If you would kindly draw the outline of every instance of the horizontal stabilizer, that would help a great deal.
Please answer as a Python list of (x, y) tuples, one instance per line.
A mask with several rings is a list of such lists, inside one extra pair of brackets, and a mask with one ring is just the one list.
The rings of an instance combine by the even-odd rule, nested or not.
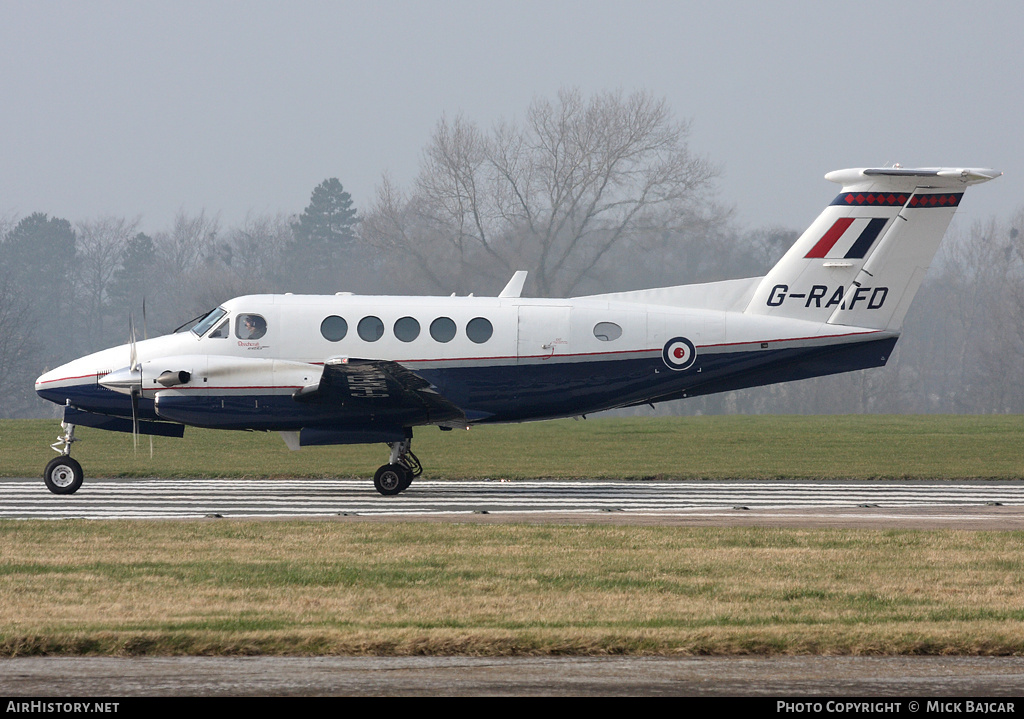
[(965, 187), (994, 179), (1002, 173), (981, 168), (898, 168), (857, 168), (829, 172), (825, 179), (841, 184), (843, 189), (760, 282), (744, 312), (748, 313), (897, 331), (963, 196)]
[[(909, 179), (912, 183), (903, 187), (929, 187), (934, 188), (945, 187), (951, 189), (982, 183), (998, 177), (1003, 173), (991, 169), (975, 168), (909, 168), (894, 167), (890, 168), (860, 168), (834, 171), (826, 174), (825, 179), (844, 186), (848, 186), (883, 178), (892, 178)], [(895, 186), (890, 182), (889, 187)]]

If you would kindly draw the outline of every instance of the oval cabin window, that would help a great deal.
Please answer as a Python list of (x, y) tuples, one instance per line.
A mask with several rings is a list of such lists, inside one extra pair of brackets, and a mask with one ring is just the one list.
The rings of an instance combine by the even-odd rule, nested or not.
[(396, 321), (393, 328), (395, 336), (402, 342), (411, 342), (417, 338), (420, 332), (420, 326), (418, 321), (414, 318), (406, 316)]
[(347, 334), (348, 327), (345, 319), (339, 316), (329, 316), (322, 321), (320, 329), (322, 336), (326, 339), (332, 342), (336, 342), (342, 340)]
[(618, 339), (622, 333), (622, 329), (618, 324), (610, 322), (601, 322), (596, 324), (593, 331), (596, 338), (602, 341), (612, 341)]
[(432, 322), (430, 326), (430, 334), (433, 339), (439, 342), (445, 343), (450, 341), (455, 337), (456, 331), (456, 326), (454, 321), (447, 317), (439, 317)]
[(473, 319), (467, 324), (466, 331), (467, 337), (475, 343), (480, 344), (487, 342), (491, 337), (493, 333), (493, 327), (490, 321), (485, 318), (479, 317)]
[(357, 326), (357, 330), (359, 337), (368, 342), (374, 342), (378, 340), (383, 336), (384, 328), (383, 322), (377, 317), (373, 316), (367, 316), (360, 320)]

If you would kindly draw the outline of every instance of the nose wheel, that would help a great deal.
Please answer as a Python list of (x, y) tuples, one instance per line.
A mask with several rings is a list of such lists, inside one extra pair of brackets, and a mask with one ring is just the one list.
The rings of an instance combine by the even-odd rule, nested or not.
[(391, 453), (390, 462), (380, 467), (375, 474), (374, 479), (375, 489), (384, 496), (394, 496), (408, 489), (414, 479), (422, 474), (422, 467), (419, 461), (411, 451), (411, 437), (399, 442), (391, 443)]
[(65, 433), (50, 447), (61, 454), (48, 463), (43, 474), (44, 482), (51, 493), (65, 495), (75, 493), (81, 486), (84, 478), (84, 474), (80, 463), (70, 456), (71, 444), (75, 442), (74, 431), (75, 425), (62, 422), (61, 426)]
[(80, 487), (84, 478), (83, 470), (79, 462), (69, 456), (62, 456), (52, 459), (48, 464), (43, 475), (44, 482), (51, 493), (64, 495), (75, 493)]

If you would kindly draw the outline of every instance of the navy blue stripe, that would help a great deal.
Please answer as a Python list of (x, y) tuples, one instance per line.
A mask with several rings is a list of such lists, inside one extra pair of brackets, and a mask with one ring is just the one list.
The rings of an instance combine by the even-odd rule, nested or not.
[[(521, 365), (438, 368), (416, 372), (437, 387), (440, 394), (463, 409), (469, 417), (486, 417), (485, 422), (504, 422), (580, 415), (624, 405), (679, 398), (794, 380), (884, 365), (897, 338), (832, 345), (715, 353), (698, 352), (694, 366), (684, 371), (668, 372), (661, 357)], [(182, 394), (161, 398), (161, 419), (202, 426), (226, 429), (294, 430), (312, 427), (330, 428), (348, 427), (370, 432), (393, 432), (395, 428), (415, 426), (431, 422), (428, 412), (417, 406), (382, 407), (371, 414), (363, 404), (355, 408), (347, 403), (307, 404), (295, 401), (289, 394), (215, 395)], [(54, 401), (68, 399), (79, 409), (128, 418), (132, 417), (131, 398), (90, 383), (42, 391), (38, 394)], [(156, 419), (152, 399), (139, 402), (139, 418)]]
[(888, 221), (888, 218), (873, 218), (846, 254), (844, 259), (859, 259), (864, 258), (870, 248)]

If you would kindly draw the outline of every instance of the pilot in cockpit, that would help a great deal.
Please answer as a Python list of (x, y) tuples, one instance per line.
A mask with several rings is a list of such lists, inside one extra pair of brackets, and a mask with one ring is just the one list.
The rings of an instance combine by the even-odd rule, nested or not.
[(243, 330), (239, 332), (240, 339), (256, 340), (264, 336), (266, 332), (266, 323), (262, 316), (249, 314), (242, 317)]

